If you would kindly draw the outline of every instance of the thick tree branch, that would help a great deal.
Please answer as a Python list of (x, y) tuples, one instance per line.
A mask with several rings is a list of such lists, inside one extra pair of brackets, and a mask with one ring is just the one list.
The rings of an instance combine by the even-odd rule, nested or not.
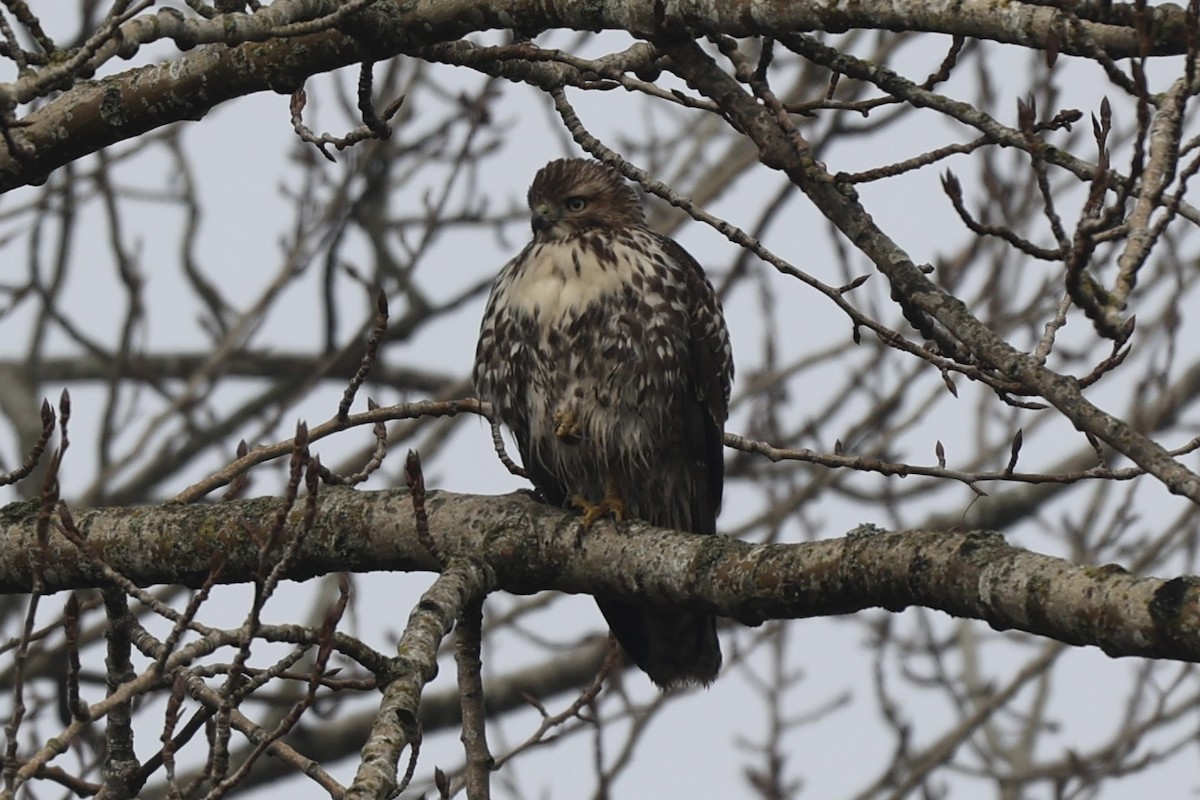
[(491, 587), (491, 577), (478, 561), (464, 559), (448, 566), (446, 570), (424, 594), (410, 616), (408, 624), (397, 647), (400, 666), (395, 677), (384, 687), (384, 695), (370, 735), (362, 751), (362, 759), (353, 783), (345, 794), (346, 799), (389, 797), (404, 788), (411, 775), (411, 770), (402, 781), (397, 781), (396, 762), (405, 748), (413, 748), (413, 762), (420, 743), (419, 709), (425, 685), (435, 677), (437, 670), (437, 654), (440, 643), (464, 608), (479, 603)]
[(132, 58), (143, 44), (169, 39), (188, 52), (179, 58), (94, 81), (79, 81), (71, 59), (30, 70), (14, 82), (0, 84), (0, 109), (12, 113), (22, 105), (65, 86), (61, 95), (19, 120), (12, 119), (0, 152), (0, 192), (39, 181), (65, 163), (175, 121), (197, 120), (223, 101), (266, 90), (290, 93), (311, 76), (351, 64), (416, 53), (422, 46), (455, 40), (473, 31), (515, 28), (529, 35), (552, 28), (625, 30), (645, 38), (669, 27), (694, 35), (766, 35), (859, 28), (947, 33), (1083, 55), (1101, 48), (1112, 57), (1186, 52), (1187, 32), (1184, 10), (1175, 6), (1142, 10), (1151, 41), (1143, 41), (1131, 7), (1105, 6), (1099, 23), (1083, 19), (1073, 26), (1057, 8), (1010, 3), (1000, 15), (991, 0), (862, 2), (840, 6), (799, 3), (747, 3), (727, 0), (626, 0), (622, 2), (545, 4), (531, 0), (425, 0), (413, 3), (377, 2), (352, 15), (338, 16), (339, 3), (325, 2), (276, 2), (257, 14), (224, 14), (211, 19), (189, 18), (172, 8), (130, 19), (79, 68), (85, 75), (115, 56)]
[[(710, 611), (754, 625), (764, 620), (843, 614), (877, 606), (896, 611), (914, 604), (988, 622), (997, 629), (1017, 629), (1078, 645), (1096, 645), (1114, 656), (1147, 656), (1199, 662), (1200, 581), (1187, 577), (1166, 580), (1134, 577), (1117, 566), (1082, 566), (1008, 545), (1000, 534), (911, 531), (895, 533), (857, 532), (836, 540), (786, 545), (755, 545), (725, 537), (697, 537), (630, 522), (619, 531), (600, 523), (580, 539), (578, 517), (537, 503), (522, 493), (495, 497), (429, 492), (425, 505), (438, 552), (448, 559), (475, 558), (495, 572), (496, 587), (521, 594), (545, 590), (648, 598)], [(163, 583), (201, 584), (216, 552), (226, 559), (221, 581), (252, 581), (258, 562), (257, 536), (282, 501), (266, 498), (209, 505), (103, 509), (75, 512), (76, 526), (86, 533), (91, 555), (84, 554), (59, 533), (51, 534), (45, 558), (46, 591), (102, 585), (96, 557), (141, 586)], [(317, 518), (286, 577), (298, 580), (333, 571), (434, 570), (437, 566), (418, 536), (407, 491), (363, 492), (324, 489)], [(8, 505), (0, 515), (0, 592), (23, 592), (32, 585), (37, 504)]]

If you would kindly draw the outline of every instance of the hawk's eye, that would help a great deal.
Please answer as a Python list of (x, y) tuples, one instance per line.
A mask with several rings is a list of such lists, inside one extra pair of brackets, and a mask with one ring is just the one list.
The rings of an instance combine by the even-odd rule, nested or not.
[(566, 207), (569, 211), (576, 212), (582, 211), (587, 206), (587, 202), (583, 197), (573, 196), (566, 199)]

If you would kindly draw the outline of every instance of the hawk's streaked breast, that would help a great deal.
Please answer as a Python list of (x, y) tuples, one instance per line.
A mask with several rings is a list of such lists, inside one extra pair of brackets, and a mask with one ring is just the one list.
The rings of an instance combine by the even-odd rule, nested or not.
[(578, 241), (532, 244), (523, 257), (521, 270), (505, 271), (498, 289), (504, 293), (504, 302), (517, 312), (529, 315), (542, 327), (560, 325), (577, 316), (581, 310), (601, 300), (604, 295), (615, 293), (632, 281), (636, 257), (625, 244), (602, 251)]
[[(690, 354), (685, 274), (670, 266), (658, 242), (646, 233), (631, 230), (598, 248), (587, 240), (535, 243), (503, 270), (493, 296), (495, 352), (509, 356), (488, 365), (495, 375), (481, 374), (481, 391), (491, 396), (501, 419), (523, 420), (531, 452), (548, 465), (559, 479), (603, 494), (604, 470), (649, 468), (663, 448), (677, 446), (668, 415), (677, 415), (686, 399), (683, 375)], [(554, 436), (553, 416), (567, 411), (579, 418), (584, 448)], [(524, 387), (522, 393), (489, 392), (489, 384), (514, 384)]]

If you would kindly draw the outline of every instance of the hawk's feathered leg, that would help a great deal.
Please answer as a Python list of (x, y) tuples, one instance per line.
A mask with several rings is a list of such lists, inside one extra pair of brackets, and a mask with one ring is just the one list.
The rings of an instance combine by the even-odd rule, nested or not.
[(582, 429), (577, 417), (570, 408), (556, 410), (553, 417), (554, 426), (554, 434), (566, 444), (578, 444), (582, 437)]

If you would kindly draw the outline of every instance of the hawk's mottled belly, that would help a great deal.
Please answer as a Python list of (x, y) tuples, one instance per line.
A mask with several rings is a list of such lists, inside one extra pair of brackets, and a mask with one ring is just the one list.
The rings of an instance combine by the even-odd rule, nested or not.
[[(500, 273), (485, 317), (476, 366), (476, 382), (482, 398), (492, 402), (498, 418), (514, 431), (526, 463), (537, 462), (550, 471), (567, 496), (576, 492), (595, 500), (603, 494), (606, 480), (615, 480), (633, 516), (646, 517), (646, 504), (663, 501), (663, 491), (701, 488), (677, 484), (688, 479), (688, 469), (663, 462), (664, 455), (682, 451), (671, 417), (681, 414), (680, 388), (690, 385), (682, 377), (689, 355), (688, 275), (666, 255), (651, 233), (635, 231), (615, 238), (588, 237), (531, 244)], [(556, 420), (567, 413), (578, 424), (578, 439), (555, 435)], [(642, 498), (648, 482), (655, 485), (656, 498)]]

